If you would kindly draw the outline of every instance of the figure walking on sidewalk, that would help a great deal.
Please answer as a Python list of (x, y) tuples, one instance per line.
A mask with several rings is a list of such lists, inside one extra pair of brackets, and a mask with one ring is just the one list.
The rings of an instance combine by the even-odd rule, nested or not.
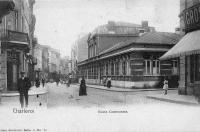
[(25, 100), (26, 107), (28, 107), (28, 92), (31, 86), (31, 83), (28, 77), (25, 77), (25, 72), (21, 72), (21, 78), (19, 78), (18, 83), (18, 90), (20, 94), (20, 100), (21, 108), (25, 107), (24, 106), (24, 98)]
[(45, 82), (45, 78), (43, 76), (42, 80), (42, 84), (44, 88)]
[(164, 95), (167, 95), (168, 85), (168, 81), (166, 76), (163, 83), (164, 83), (163, 88), (164, 92), (165, 90)]
[(110, 88), (111, 86), (111, 78), (108, 78), (107, 84), (107, 88)]
[(82, 78), (79, 91), (79, 96), (87, 95), (87, 93), (85, 81), (84, 77), (82, 77)]

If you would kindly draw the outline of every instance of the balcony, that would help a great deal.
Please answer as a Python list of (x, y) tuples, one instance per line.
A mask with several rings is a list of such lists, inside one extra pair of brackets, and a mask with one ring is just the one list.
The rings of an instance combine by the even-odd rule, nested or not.
[(2, 30), (1, 32), (0, 30), (0, 35), (1, 41), (12, 42), (10, 43), (14, 42), (12, 43), (17, 43), (28, 44), (29, 42), (28, 34), (26, 33), (16, 31), (6, 30)]
[(28, 35), (29, 34), (20, 32), (8, 30), (0, 30), (0, 40), (2, 43), (2, 48), (6, 49), (7, 48), (11, 49), (15, 48), (13, 49), (25, 50), (25, 52), (28, 52), (30, 50), (29, 45), (29, 40)]

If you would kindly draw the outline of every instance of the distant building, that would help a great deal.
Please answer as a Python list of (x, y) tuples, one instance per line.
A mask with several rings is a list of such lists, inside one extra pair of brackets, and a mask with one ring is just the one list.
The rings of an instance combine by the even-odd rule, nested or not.
[(54, 75), (59, 75), (60, 73), (60, 61), (61, 57), (60, 56), (60, 52), (58, 50), (51, 48), (49, 50), (49, 70), (50, 76), (49, 77), (55, 79), (54, 77), (56, 76)]
[(70, 58), (68, 56), (64, 56), (66, 57), (61, 58), (60, 65), (60, 73), (63, 79), (66, 79), (69, 75), (70, 71), (68, 70), (70, 70), (69, 68)]
[(43, 49), (42, 45), (38, 44), (34, 47), (34, 56), (36, 59), (37, 64), (36, 64), (34, 68), (35, 74), (35, 78), (41, 78), (41, 73), (43, 69), (42, 66), (43, 59), (42, 56)]

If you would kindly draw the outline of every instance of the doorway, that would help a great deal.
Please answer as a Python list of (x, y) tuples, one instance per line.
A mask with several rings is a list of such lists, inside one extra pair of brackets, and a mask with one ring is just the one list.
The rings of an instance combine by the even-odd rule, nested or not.
[(18, 64), (19, 60), (18, 62), (19, 58), (19, 54), (16, 52), (12, 53), (10, 52), (6, 52), (8, 53), (7, 56), (7, 90), (10, 91), (17, 91), (17, 87), (19, 72), (19, 62)]

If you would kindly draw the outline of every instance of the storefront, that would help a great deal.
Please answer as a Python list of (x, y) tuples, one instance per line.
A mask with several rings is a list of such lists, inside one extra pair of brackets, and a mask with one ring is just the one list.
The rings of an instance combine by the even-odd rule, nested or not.
[(199, 8), (200, 10), (200, 5), (199, 3), (197, 4), (192, 6), (192, 7), (185, 9), (182, 13), (182, 15), (184, 19), (184, 23), (186, 35), (170, 50), (164, 55), (159, 59), (163, 60), (167, 60), (175, 58), (178, 58), (179, 60), (180, 71), (179, 78), (179, 94), (199, 94), (200, 90), (200, 15)]

